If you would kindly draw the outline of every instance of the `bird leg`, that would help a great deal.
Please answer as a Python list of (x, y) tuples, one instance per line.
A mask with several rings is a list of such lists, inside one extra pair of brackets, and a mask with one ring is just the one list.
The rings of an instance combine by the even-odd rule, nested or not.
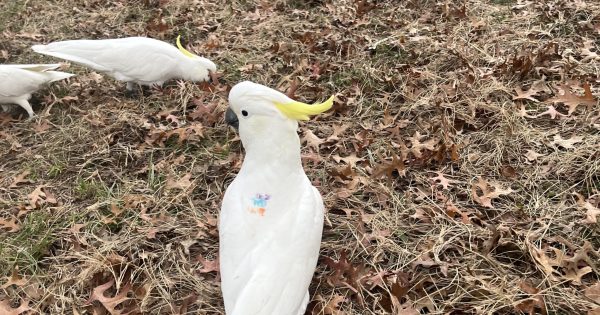
[(131, 82), (127, 82), (126, 88), (125, 95), (126, 96), (130, 98), (140, 98), (138, 97), (149, 95), (150, 88), (148, 86), (142, 85), (136, 85), (135, 83)]
[(136, 90), (136, 84), (133, 82), (127, 82), (126, 85), (125, 96), (129, 98), (137, 98), (140, 96), (140, 92), (137, 88)]
[(31, 106), (27, 100), (22, 99), (15, 102), (20, 106), (25, 110), (26, 110), (29, 116), (29, 119), (32, 119), (35, 115)]

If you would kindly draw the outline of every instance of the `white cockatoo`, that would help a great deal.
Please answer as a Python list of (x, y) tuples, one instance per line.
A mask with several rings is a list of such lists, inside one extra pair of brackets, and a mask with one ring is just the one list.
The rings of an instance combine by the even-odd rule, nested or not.
[(226, 121), (237, 128), (246, 153), (241, 169), (225, 193), (219, 220), (220, 250), (219, 256), (223, 298), (227, 315), (303, 315), (310, 299), (308, 290), (318, 259), (324, 216), (324, 205), (320, 194), (305, 174), (301, 161), (300, 140), (297, 132), (298, 120), (307, 120), (309, 116), (319, 114), (332, 107), (333, 97), (321, 104), (310, 105), (295, 101), (280, 92), (258, 84), (246, 81), (236, 85), (230, 90), (229, 99), (230, 106), (226, 115)]
[(173, 79), (183, 79), (195, 82), (208, 80), (211, 72), (216, 72), (216, 65), (211, 61), (187, 51), (180, 43), (180, 36), (177, 36), (177, 48), (163, 41), (145, 37), (132, 37), (116, 39), (90, 40), (71, 40), (55, 42), (45, 45), (35, 45), (31, 48), (36, 52), (68, 60), (91, 68), (97, 71), (105, 73), (120, 81), (127, 82), (127, 91), (132, 91), (135, 83), (148, 86), (160, 86), (166, 81)]
[(75, 74), (57, 71), (52, 71), (60, 67), (60, 64), (25, 64), (21, 65), (15, 64), (13, 65), (0, 65), (0, 100), (3, 110), (7, 110), (7, 104), (17, 104), (27, 111), (30, 119), (35, 115), (28, 101), (31, 97), (31, 94), (38, 90), (44, 84), (68, 78)]

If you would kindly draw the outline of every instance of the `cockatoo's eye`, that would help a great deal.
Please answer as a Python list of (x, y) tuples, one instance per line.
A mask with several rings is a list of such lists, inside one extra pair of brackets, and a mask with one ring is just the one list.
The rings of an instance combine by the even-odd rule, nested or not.
[(244, 117), (247, 117), (248, 116), (248, 112), (246, 110), (242, 110), (241, 113)]

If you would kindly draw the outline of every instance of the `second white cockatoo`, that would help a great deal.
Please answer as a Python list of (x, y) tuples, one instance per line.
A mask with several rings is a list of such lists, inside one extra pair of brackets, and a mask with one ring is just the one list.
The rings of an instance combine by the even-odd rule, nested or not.
[(6, 104), (17, 104), (27, 111), (30, 119), (35, 115), (28, 101), (31, 97), (31, 94), (38, 90), (44, 84), (68, 78), (75, 74), (58, 71), (52, 71), (60, 67), (60, 64), (25, 64), (21, 65), (15, 64), (13, 65), (0, 65), (0, 103), (3, 109), (7, 110)]
[(318, 259), (324, 216), (324, 205), (320, 194), (305, 174), (301, 161), (300, 139), (297, 133), (298, 120), (307, 120), (309, 116), (319, 114), (332, 107), (333, 97), (321, 104), (310, 105), (295, 101), (282, 93), (262, 85), (246, 81), (236, 85), (230, 90), (229, 99), (230, 106), (226, 115), (227, 122), (237, 127), (246, 154), (239, 173), (227, 189), (223, 201), (219, 221), (220, 250), (219, 255), (222, 291), (227, 315), (303, 315), (310, 299), (308, 290)]
[(133, 37), (114, 39), (90, 40), (71, 40), (55, 42), (45, 45), (35, 45), (31, 48), (39, 53), (65, 59), (91, 68), (97, 71), (108, 74), (117, 80), (127, 82), (127, 90), (132, 91), (135, 84), (150, 86), (160, 86), (165, 82), (171, 79), (182, 79), (195, 82), (208, 80), (211, 72), (216, 72), (216, 65), (211, 61), (187, 51), (181, 44), (179, 35), (177, 41), (177, 48), (163, 41), (145, 37)]

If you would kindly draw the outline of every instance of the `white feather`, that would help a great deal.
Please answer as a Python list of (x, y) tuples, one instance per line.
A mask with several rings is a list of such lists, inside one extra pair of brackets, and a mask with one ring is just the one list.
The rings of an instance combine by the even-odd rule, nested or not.
[(28, 64), (26, 65), (0, 65), (0, 103), (7, 104), (16, 104), (24, 108), (28, 113), (31, 118), (34, 114), (28, 101), (32, 93), (36, 91), (44, 84), (68, 78), (74, 74), (57, 71), (50, 71), (59, 67), (59, 64)]
[[(233, 87), (230, 93), (230, 105), (240, 119), (239, 131), (246, 153), (241, 170), (225, 193), (219, 221), (220, 243), (220, 261), (223, 295), (227, 315), (303, 315), (309, 300), (308, 290), (318, 258), (322, 232), (324, 207), (320, 194), (313, 186), (303, 171), (300, 159), (300, 142), (296, 130), (297, 124), (286, 119), (278, 113), (272, 102), (287, 97), (277, 91), (248, 82), (243, 82)], [(263, 216), (257, 209), (253, 199), (257, 199), (256, 194), (269, 195)], [(249, 114), (245, 117), (239, 116), (242, 109)]]
[(143, 85), (161, 85), (167, 80), (179, 78), (194, 81), (204, 81), (209, 79), (209, 71), (216, 71), (216, 66), (208, 59), (196, 56), (192, 57), (186, 56), (175, 47), (162, 41), (144, 37), (129, 37), (129, 38), (94, 40), (72, 40), (56, 42), (45, 45), (35, 45), (31, 48), (39, 53), (65, 59), (91, 68), (109, 75), (120, 81), (137, 83)]

